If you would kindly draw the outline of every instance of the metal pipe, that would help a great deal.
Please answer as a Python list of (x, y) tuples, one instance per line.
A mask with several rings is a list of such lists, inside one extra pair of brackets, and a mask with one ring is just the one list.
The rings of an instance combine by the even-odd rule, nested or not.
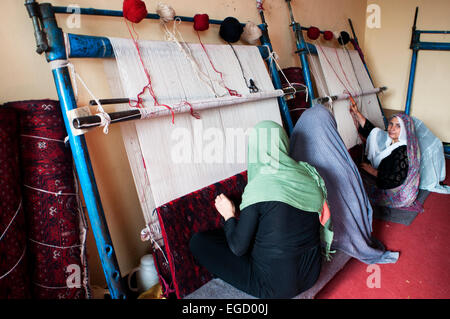
[[(272, 81), (275, 89), (282, 89), (282, 85), (276, 65), (274, 62), (269, 60), (271, 59), (270, 55), (273, 51), (266, 24), (260, 24), (259, 26), (262, 31), (262, 35), (260, 39), (262, 45), (266, 47), (269, 51), (269, 58), (265, 60), (268, 66)], [(281, 116), (287, 132), (288, 136), (290, 136), (293, 130), (294, 126), (286, 100), (282, 97), (278, 97), (278, 100)], [(263, 15), (262, 10), (261, 13)]]
[[(330, 101), (330, 98), (333, 102), (337, 100), (349, 99), (351, 95), (347, 94), (343, 93), (343, 94), (334, 95), (329, 97), (321, 97), (314, 99), (314, 103), (324, 104)], [(384, 91), (387, 90), (387, 87), (381, 87), (379, 88), (375, 88), (371, 90), (366, 91), (352, 95), (353, 97), (362, 96), (379, 93)]]
[(416, 26), (418, 14), (418, 7), (416, 7), (413, 24), (412, 31), (410, 47), (413, 51), (412, 56), (410, 68), (410, 73), (408, 83), (407, 95), (405, 107), (405, 112), (408, 116), (410, 114), (410, 110), (414, 83), (415, 73), (417, 62), (417, 58), (418, 50), (417, 43), (420, 42), (420, 33), (416, 33)]
[(426, 30), (416, 30), (416, 32), (426, 34), (450, 34), (450, 31), (445, 30), (443, 31)]
[(418, 54), (419, 50), (431, 50), (446, 51), (450, 51), (450, 43), (438, 42), (420, 42), (420, 34), (424, 33), (437, 34), (450, 34), (450, 31), (437, 31), (431, 30), (427, 31), (421, 30), (416, 30), (416, 26), (418, 14), (418, 7), (416, 7), (412, 29), (412, 33), (410, 47), (413, 51), (411, 60), (409, 80), (408, 83), (407, 96), (405, 106), (405, 113), (409, 115), (411, 111), (411, 106), (414, 83), (415, 74), (417, 63)]
[[(69, 120), (67, 116), (68, 112), (77, 107), (71, 82), (69, 71), (67, 67), (59, 67), (52, 71), (68, 136), (77, 173), (79, 178), (91, 225), (105, 276), (112, 298), (117, 299), (126, 297), (125, 291), (122, 285), (122, 279), (101, 203), (100, 197), (89, 157), (85, 140), (83, 136), (74, 136), (71, 131)], [(48, 62), (60, 59), (65, 60), (66, 56), (62, 31), (57, 25), (53, 10), (51, 4), (40, 5), (44, 28), (46, 32), (50, 49), (46, 54)]]
[[(112, 45), (110, 41), (107, 37), (95, 36), (73, 34), (69, 33), (67, 36), (68, 40), (68, 44), (69, 58), (114, 58), (114, 53)], [(263, 59), (267, 59), (270, 54), (266, 46), (262, 45), (257, 47), (258, 48)]]
[(114, 52), (110, 40), (106, 37), (93, 36), (83, 35), (71, 34), (67, 34), (68, 44), (69, 58), (114, 58)]
[(302, 32), (302, 28), (299, 23), (295, 21), (291, 5), (290, 0), (286, 0), (288, 7), (290, 15), (291, 23), (292, 28), (296, 38), (296, 43), (297, 49), (296, 53), (299, 55), (302, 67), (302, 71), (305, 83), (308, 88), (308, 92), (310, 97), (310, 106), (312, 106), (312, 101), (314, 98), (314, 93), (309, 66), (306, 55), (309, 47), (304, 40)]
[(431, 50), (446, 51), (450, 51), (450, 43), (438, 42), (418, 42), (417, 44), (417, 48), (421, 50)]
[[(123, 17), (123, 12), (118, 10), (94, 9), (96, 8), (79, 8), (79, 13), (85, 15), (105, 16), (116, 17)], [(70, 14), (73, 12), (73, 8), (68, 7), (64, 6), (54, 6), (54, 12), (60, 14)], [(194, 22), (194, 17), (178, 16), (173, 17), (185, 22)], [(150, 13), (146, 15), (146, 19), (154, 19), (159, 20), (160, 16), (155, 13)], [(223, 22), (223, 20), (209, 19), (209, 23), (219, 25)], [(246, 26), (242, 22), (241, 25)]]
[(408, 115), (410, 114), (411, 105), (413, 89), (414, 85), (415, 72), (416, 70), (417, 60), (418, 50), (413, 48), (413, 52), (411, 62), (409, 79), (408, 84), (407, 97), (406, 101), (405, 110), (404, 112)]

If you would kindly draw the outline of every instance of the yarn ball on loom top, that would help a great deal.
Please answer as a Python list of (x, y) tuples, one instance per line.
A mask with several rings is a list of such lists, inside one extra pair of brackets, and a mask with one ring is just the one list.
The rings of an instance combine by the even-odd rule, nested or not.
[(144, 19), (147, 16), (148, 12), (145, 3), (141, 0), (125, 0), (123, 3), (123, 16), (128, 20), (134, 23), (138, 23)]
[(194, 17), (194, 30), (199, 31), (204, 31), (208, 29), (209, 29), (209, 18), (208, 14), (196, 14)]
[(318, 39), (320, 35), (320, 30), (316, 27), (313, 26), (309, 27), (307, 31), (307, 35), (309, 39), (314, 40)]
[(176, 14), (174, 9), (170, 5), (159, 2), (157, 7), (156, 12), (160, 17), (161, 20), (165, 23), (174, 20)]
[(261, 30), (256, 24), (252, 22), (248, 22), (245, 26), (243, 30), (243, 32), (241, 36), (242, 40), (250, 44), (256, 44), (258, 40), (262, 35), (262, 31)]
[(323, 36), (324, 39), (328, 41), (332, 39), (333, 39), (334, 35), (332, 31), (324, 31)]
[(243, 32), (244, 27), (241, 24), (236, 18), (232, 17), (228, 17), (223, 20), (223, 21), (220, 26), (219, 33), (220, 37), (226, 41), (232, 43), (237, 42), (240, 38)]
[(339, 36), (338, 38), (338, 42), (342, 45), (343, 45), (347, 44), (350, 40), (350, 35), (345, 31), (341, 31)]

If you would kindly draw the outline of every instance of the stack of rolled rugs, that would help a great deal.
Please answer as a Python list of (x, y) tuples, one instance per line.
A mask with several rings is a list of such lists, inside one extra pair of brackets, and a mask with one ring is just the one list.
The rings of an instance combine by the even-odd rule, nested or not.
[(0, 261), (0, 299), (21, 299), (25, 298), (46, 299), (80, 299), (89, 298), (85, 241), (87, 228), (78, 195), (70, 149), (64, 142), (66, 133), (60, 108), (58, 102), (50, 100), (10, 102), (0, 107)]

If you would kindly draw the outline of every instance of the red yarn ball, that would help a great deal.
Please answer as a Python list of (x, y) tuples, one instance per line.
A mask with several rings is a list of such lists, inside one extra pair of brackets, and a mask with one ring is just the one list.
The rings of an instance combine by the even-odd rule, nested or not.
[(134, 23), (138, 23), (144, 19), (147, 16), (148, 12), (145, 3), (141, 0), (125, 0), (123, 3), (123, 16), (128, 20)]
[(333, 39), (334, 35), (332, 31), (324, 31), (323, 36), (324, 39), (328, 41), (332, 39)]
[(194, 17), (194, 29), (197, 31), (203, 31), (209, 29), (209, 16), (206, 14), (196, 14)]
[(319, 38), (320, 34), (320, 30), (316, 27), (310, 26), (307, 31), (307, 35), (310, 39), (315, 40)]

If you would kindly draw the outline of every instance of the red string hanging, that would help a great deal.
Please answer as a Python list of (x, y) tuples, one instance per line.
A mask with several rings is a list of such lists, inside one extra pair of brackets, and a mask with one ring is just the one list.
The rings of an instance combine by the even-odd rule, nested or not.
[(235, 90), (231, 89), (226, 86), (224, 81), (222, 72), (218, 71), (215, 67), (204, 45), (201, 40), (199, 32), (197, 30), (197, 35), (202, 48), (206, 55), (214, 71), (219, 74), (220, 77), (223, 85), (230, 95), (231, 96), (235, 96), (239, 97), (242, 95)]
[(143, 61), (138, 42), (139, 35), (134, 28), (134, 23), (132, 26), (133, 30), (136, 35), (136, 38), (134, 37), (128, 24), (126, 20), (125, 20), (129, 33), (132, 39), (138, 53), (139, 58), (145, 74), (147, 78), (148, 82), (137, 96), (137, 100), (135, 106), (132, 105), (130, 99), (129, 105), (132, 107), (136, 107), (140, 108), (144, 107), (143, 104), (143, 100), (141, 96), (144, 94), (147, 89), (151, 95), (154, 101), (154, 106), (163, 106), (170, 110), (172, 115), (172, 123), (174, 123), (174, 112), (170, 106), (164, 104), (160, 104), (158, 101), (153, 89), (150, 74)]

